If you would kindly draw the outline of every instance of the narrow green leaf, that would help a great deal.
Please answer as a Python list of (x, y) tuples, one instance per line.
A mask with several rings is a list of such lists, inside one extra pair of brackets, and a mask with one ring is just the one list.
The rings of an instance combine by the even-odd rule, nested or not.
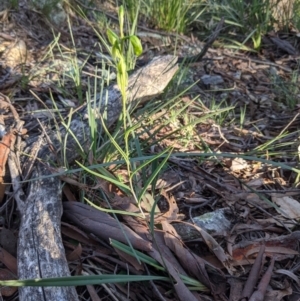
[(155, 210), (157, 206), (158, 198), (154, 203), (150, 213), (150, 222), (149, 224), (150, 232), (153, 236), (154, 234), (155, 218), (155, 214), (156, 210)]
[[(166, 270), (155, 260), (149, 256), (139, 251), (135, 250), (136, 254), (137, 255), (138, 255), (139, 260), (154, 267), (159, 270), (164, 271)], [(132, 256), (134, 256), (132, 252), (131, 248), (124, 244), (113, 239), (110, 239), (110, 243), (113, 247), (118, 249)]]
[(169, 150), (170, 152), (170, 148), (168, 148), (166, 149), (162, 152), (156, 155), (155, 155), (148, 160), (144, 162), (140, 165), (134, 170), (132, 172), (131, 177), (141, 170), (143, 169), (152, 162), (160, 158), (160, 157), (164, 157), (164, 154), (168, 152)]
[(77, 163), (82, 169), (95, 176), (103, 179), (108, 181), (109, 182), (114, 184), (118, 187), (124, 191), (125, 189), (125, 192), (130, 194), (130, 188), (126, 185), (110, 176), (105, 176), (90, 169), (81, 164), (80, 162), (76, 161)]
[[(162, 271), (166, 271), (167, 270), (163, 267), (155, 260), (151, 257), (139, 251), (135, 250), (136, 254), (139, 258), (138, 259), (143, 262), (152, 266), (157, 269)], [(200, 291), (209, 291), (207, 287), (197, 280), (184, 275), (180, 274), (180, 278), (182, 279), (184, 283), (188, 285), (196, 286), (198, 287)], [(129, 255), (134, 256), (131, 249), (126, 245), (122, 243), (112, 239), (110, 239), (110, 243), (113, 247), (118, 249)]]
[(162, 161), (152, 173), (148, 180), (144, 184), (144, 186), (138, 197), (138, 201), (140, 202), (144, 194), (147, 189), (147, 188), (156, 177), (166, 163), (170, 156), (172, 152), (171, 150)]
[(21, 287), (28, 286), (40, 286), (44, 287), (49, 286), (79, 286), (99, 284), (112, 283), (130, 282), (139, 281), (145, 281), (156, 280), (169, 281), (168, 277), (157, 276), (131, 275), (94, 275), (90, 276), (78, 276), (40, 279), (16, 280), (12, 280), (0, 281), (0, 285), (3, 286)]

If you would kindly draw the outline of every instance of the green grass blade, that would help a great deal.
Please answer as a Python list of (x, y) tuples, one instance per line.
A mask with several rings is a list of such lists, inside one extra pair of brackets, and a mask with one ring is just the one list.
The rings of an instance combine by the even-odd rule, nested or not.
[(21, 287), (26, 286), (39, 286), (43, 287), (50, 286), (77, 286), (90, 285), (110, 283), (119, 283), (141, 281), (159, 280), (162, 281), (169, 281), (169, 278), (160, 276), (128, 275), (94, 275), (90, 276), (80, 276), (64, 277), (54, 278), (40, 279), (18, 280), (12, 280), (0, 281), (0, 285), (3, 286)]
[(124, 215), (129, 216), (133, 216), (141, 218), (143, 218), (143, 215), (138, 213), (136, 213), (125, 211), (110, 209), (103, 208), (96, 205), (92, 202), (86, 198), (84, 198), (86, 202), (96, 209), (100, 211), (106, 212), (107, 213), (111, 213)]
[(148, 187), (151, 183), (156, 177), (166, 163), (170, 156), (172, 152), (170, 151), (165, 157), (163, 160), (152, 173), (148, 180), (144, 183), (144, 187), (143, 188), (138, 196), (138, 202), (140, 202)]
[[(86, 167), (79, 162), (77, 161), (75, 162), (85, 171), (95, 176), (103, 179), (108, 181), (109, 182), (114, 184), (121, 189), (121, 190), (126, 192), (130, 194), (130, 189), (128, 186), (112, 177), (112, 175), (108, 176), (106, 174), (106, 176), (96, 172), (87, 167)], [(100, 165), (99, 167), (101, 167)]]

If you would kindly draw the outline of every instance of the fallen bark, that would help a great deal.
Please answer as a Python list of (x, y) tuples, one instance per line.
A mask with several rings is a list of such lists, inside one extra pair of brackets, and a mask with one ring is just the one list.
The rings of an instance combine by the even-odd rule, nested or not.
[[(10, 170), (16, 199), (21, 216), (18, 247), (18, 273), (19, 279), (46, 278), (68, 276), (70, 275), (63, 246), (60, 228), (62, 211), (61, 196), (61, 183), (58, 177), (51, 177), (52, 170), (49, 162), (56, 162), (63, 141), (67, 148), (66, 156), (68, 163), (77, 158), (79, 154), (75, 151), (78, 147), (78, 141), (86, 150), (89, 146), (90, 136), (88, 121), (85, 117), (88, 113), (86, 105), (74, 116), (69, 129), (62, 127), (59, 131), (56, 129), (46, 135), (37, 137), (28, 141), (24, 151), (39, 159), (33, 163), (31, 170), (31, 181), (26, 194), (21, 190), (17, 168), (11, 159)], [(144, 102), (162, 92), (174, 75), (178, 68), (177, 63), (177, 57), (169, 56), (155, 58), (147, 65), (130, 76), (128, 90), (128, 103), (134, 104), (138, 101)], [(50, 300), (69, 301), (78, 301), (77, 293), (74, 287), (21, 287), (19, 291), (20, 301), (46, 301)], [(99, 97), (94, 107), (99, 109), (98, 113), (106, 116), (105, 123), (108, 128), (118, 119), (122, 109), (122, 103), (118, 87), (114, 85), (104, 90), (103, 97)], [(39, 150), (35, 153), (31, 153), (34, 148)], [(27, 167), (26, 175), (31, 168)]]

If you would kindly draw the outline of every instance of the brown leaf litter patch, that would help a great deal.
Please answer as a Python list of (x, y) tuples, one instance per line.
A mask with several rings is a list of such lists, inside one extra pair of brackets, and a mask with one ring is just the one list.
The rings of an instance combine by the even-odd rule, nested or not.
[[(170, 146), (179, 152), (202, 153), (206, 149), (206, 155), (187, 158), (176, 156), (170, 157), (168, 169), (160, 176), (157, 188), (159, 199), (153, 222), (150, 217), (150, 209), (154, 204), (150, 197), (142, 215), (132, 199), (102, 180), (95, 186), (77, 183), (74, 179), (66, 179), (65, 194), (65, 213), (62, 230), (71, 270), (77, 275), (125, 273), (136, 274), (169, 275), (174, 283), (154, 282), (137, 284), (112, 284), (105, 286), (90, 286), (77, 288), (83, 299), (109, 296), (139, 300), (144, 298), (174, 300), (282, 300), (286, 296), (295, 301), (299, 290), (299, 190), (295, 184), (297, 175), (292, 168), (298, 168), (298, 140), (299, 116), (297, 110), (291, 110), (292, 103), (298, 104), (300, 95), (298, 75), (299, 51), (297, 43), (291, 44), (293, 33), (289, 35), (269, 33), (264, 39), (264, 49), (259, 55), (236, 52), (224, 49), (209, 49), (203, 61), (189, 67), (190, 80), (183, 84), (198, 83), (187, 92), (173, 109), (180, 111), (184, 105), (184, 114), (191, 119), (185, 120), (182, 114), (161, 128), (161, 124), (172, 117), (168, 108), (158, 113), (151, 126), (147, 123), (140, 137), (156, 144), (151, 154)], [(97, 65), (101, 66), (101, 53), (95, 45), (99, 40), (85, 21), (73, 16), (72, 27), (77, 49), (71, 44), (68, 31), (62, 29), (59, 42), (62, 52), (57, 48), (49, 55), (54, 35), (43, 16), (26, 8), (26, 1), (22, 2), (23, 10), (12, 12), (1, 12), (0, 59), (0, 92), (11, 97), (14, 106), (30, 130), (29, 137), (37, 125), (36, 118), (45, 119), (56, 116), (39, 111), (45, 105), (53, 110), (49, 91), (53, 92), (58, 108), (67, 113), (70, 107), (79, 107), (80, 102), (74, 94), (76, 87), (72, 79), (65, 80), (63, 89), (60, 83), (64, 74), (72, 69), (70, 57), (78, 59), (79, 64), (85, 62), (81, 75), (82, 96), (86, 93), (88, 80), (98, 74), (103, 80), (104, 75), (96, 72)], [(155, 54), (163, 54), (172, 51), (174, 37), (142, 31), (138, 33), (145, 46), (144, 60)], [(5, 167), (12, 144), (10, 138), (21, 133), (12, 132), (3, 136), (0, 181), (5, 183)], [(148, 261), (139, 261), (135, 256), (109, 244), (113, 239), (131, 246), (154, 261), (161, 269), (151, 266)], [(197, 54), (203, 45), (192, 37), (183, 37), (179, 49), (182, 56)], [(81, 191), (97, 205), (111, 213), (102, 212), (92, 207), (76, 202)], [(222, 226), (216, 231), (210, 228), (207, 213), (219, 213)], [(15, 259), (6, 257), (3, 249), (2, 263), (16, 275)], [(214, 112), (232, 107), (226, 116), (219, 114), (220, 124), (216, 122)], [(195, 291), (191, 290), (186, 277), (193, 277)], [(7, 114), (8, 107), (1, 107), (1, 117)], [(228, 152), (231, 156), (217, 156), (217, 152)], [(268, 160), (286, 164), (284, 169)], [(229, 120), (241, 120), (239, 127)], [(242, 158), (237, 154), (248, 152), (248, 157)], [(119, 170), (113, 173), (126, 175), (126, 171)], [(257, 155), (267, 160), (254, 160)], [(111, 207), (107, 206), (104, 196), (109, 200)], [(119, 212), (125, 211), (133, 215), (124, 215)], [(205, 221), (196, 219), (205, 215)], [(10, 114), (9, 121), (17, 117)], [(112, 211), (118, 219), (112, 218)], [(241, 117), (245, 108), (245, 118)], [(5, 191), (0, 198), (4, 200)]]

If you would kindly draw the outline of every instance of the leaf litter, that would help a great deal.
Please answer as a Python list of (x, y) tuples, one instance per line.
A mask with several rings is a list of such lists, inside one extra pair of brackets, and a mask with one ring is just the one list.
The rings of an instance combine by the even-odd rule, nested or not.
[[(286, 296), (295, 301), (299, 290), (299, 215), (299, 190), (297, 185), (299, 113), (292, 109), (290, 101), (298, 104), (300, 92), (296, 90), (298, 82), (290, 89), (279, 89), (284, 82), (290, 80), (298, 62), (296, 49), (278, 33), (278, 37), (267, 37), (273, 46), (265, 46), (264, 55), (259, 58), (253, 54), (235, 52), (225, 49), (209, 49), (204, 60), (188, 69), (191, 76), (189, 84), (196, 83), (171, 109), (186, 112), (176, 115), (173, 123), (165, 122), (172, 117), (170, 109), (163, 109), (150, 124), (144, 121), (137, 133), (143, 140), (156, 145), (152, 150), (153, 154), (171, 146), (177, 152), (187, 152), (195, 156), (187, 158), (174, 155), (170, 157), (168, 168), (160, 175), (156, 189), (160, 191), (152, 228), (150, 212), (156, 201), (149, 193), (144, 208), (144, 217), (138, 217), (139, 211), (134, 201), (113, 185), (101, 182), (97, 187), (66, 178), (64, 213), (62, 231), (71, 269), (75, 274), (108, 273), (156, 274), (163, 273), (170, 276), (172, 283), (154, 282), (150, 284), (110, 285), (102, 287), (77, 288), (83, 299), (97, 300), (97, 296), (113, 298), (120, 296), (142, 301), (144, 295), (151, 299), (178, 300), (280, 300)], [(51, 59), (48, 47), (54, 36), (38, 13), (30, 12), (33, 22), (21, 11), (11, 14), (11, 22), (2, 15), (0, 87), (1, 97), (1, 118), (6, 117), (8, 103), (5, 95), (13, 95), (15, 105), (30, 134), (36, 130), (36, 117), (43, 122), (47, 119), (53, 119), (57, 110), (66, 115), (69, 108), (81, 106), (74, 92), (76, 88), (71, 80), (65, 79), (63, 94), (58, 82), (64, 72), (72, 72), (69, 58), (57, 50)], [(93, 54), (82, 68), (82, 86), (85, 90), (91, 73), (106, 78), (97, 68), (100, 51), (93, 47), (98, 39), (81, 19), (81, 24), (72, 27), (74, 37), (84, 51), (77, 51), (79, 65), (85, 60), (87, 52)], [(195, 218), (224, 209), (228, 212), (229, 228), (212, 231), (196, 224)], [(172, 36), (163, 40), (158, 31), (157, 36), (144, 33), (140, 35), (143, 42), (149, 49), (155, 49), (155, 55), (172, 49)], [(5, 169), (10, 145), (5, 145), (5, 134), (2, 139), (1, 168), (1, 202), (10, 202), (6, 186)], [(1, 263), (9, 270), (3, 270), (2, 277), (6, 277), (7, 271), (16, 275), (16, 259), (2, 248)], [(204, 45), (184, 36), (184, 43), (190, 42), (190, 47), (179, 47), (179, 55), (196, 52)], [(104, 212), (76, 201), (80, 196), (79, 188), (99, 206), (112, 211)], [(60, 43), (65, 50), (73, 50), (67, 31), (62, 31)], [(198, 236), (182, 237), (175, 225), (192, 228)], [(130, 247), (130, 251), (114, 247), (108, 243), (114, 239)], [(99, 195), (98, 188), (104, 192), (110, 203), (110, 208)], [(125, 169), (111, 171), (115, 175), (128, 176)], [(56, 106), (51, 102), (50, 88), (56, 96)], [(240, 127), (227, 121), (240, 119)], [(198, 156), (200, 150), (206, 149), (206, 157)], [(34, 95), (43, 96), (44, 104)], [(41, 112), (45, 104), (48, 108), (48, 112)], [(124, 210), (132, 215), (118, 214)], [(273, 52), (274, 46), (278, 51), (275, 58)], [(24, 79), (30, 89), (24, 89)], [(151, 58), (151, 50), (144, 55)]]

